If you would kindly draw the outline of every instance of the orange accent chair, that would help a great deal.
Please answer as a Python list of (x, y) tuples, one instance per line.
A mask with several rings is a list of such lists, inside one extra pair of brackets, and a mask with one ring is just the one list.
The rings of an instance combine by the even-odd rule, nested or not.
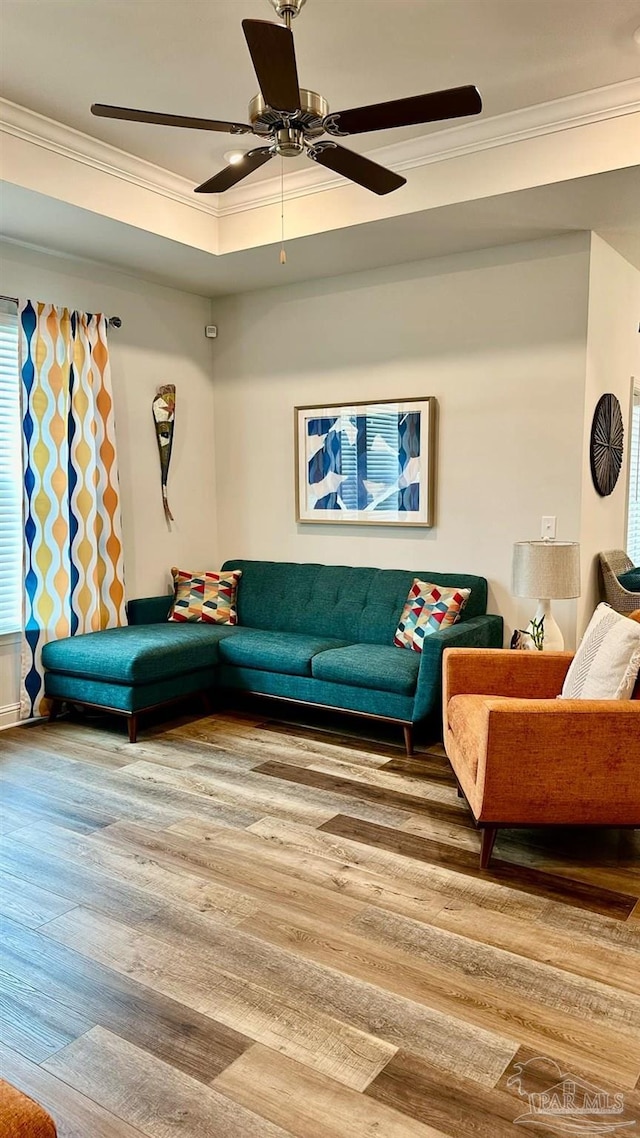
[(640, 676), (631, 700), (558, 700), (573, 653), (451, 648), (445, 651), (443, 663), (443, 703), (444, 745), (460, 788), (482, 833), (480, 868), (488, 867), (497, 831), (501, 827), (545, 825), (588, 825), (640, 827)]
[(56, 1128), (53, 1120), (46, 1110), (29, 1097), (4, 1080), (0, 1080), (0, 1135), (4, 1138), (56, 1138)]

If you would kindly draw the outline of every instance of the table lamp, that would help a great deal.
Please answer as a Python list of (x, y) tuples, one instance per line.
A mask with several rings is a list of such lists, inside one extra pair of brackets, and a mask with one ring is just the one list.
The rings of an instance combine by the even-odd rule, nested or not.
[(577, 598), (580, 594), (580, 563), (578, 543), (543, 540), (515, 542), (513, 556), (513, 581), (512, 592), (517, 597), (538, 598), (538, 607), (526, 630), (538, 648), (550, 651), (563, 651), (564, 643), (562, 633), (551, 611), (551, 600)]

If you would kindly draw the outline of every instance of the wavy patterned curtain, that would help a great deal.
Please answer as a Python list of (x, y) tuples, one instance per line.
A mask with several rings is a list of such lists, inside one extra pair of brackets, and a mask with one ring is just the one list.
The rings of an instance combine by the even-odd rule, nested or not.
[(126, 623), (120, 506), (106, 318), (26, 300), (19, 306), (23, 441), (25, 553), (25, 603), (22, 666), (21, 718), (43, 714), (44, 683), (40, 658), (43, 645), (51, 640)]

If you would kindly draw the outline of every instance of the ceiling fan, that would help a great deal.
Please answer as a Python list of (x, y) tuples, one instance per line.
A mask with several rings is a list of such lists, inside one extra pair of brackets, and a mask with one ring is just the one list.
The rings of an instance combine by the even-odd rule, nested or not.
[[(483, 106), (477, 87), (469, 85), (332, 113), (324, 96), (299, 86), (291, 22), (307, 0), (269, 0), (284, 24), (247, 19), (241, 23), (261, 92), (251, 100), (248, 110), (249, 124), (153, 112), (93, 103), (90, 112), (100, 117), (241, 135), (250, 134), (268, 140), (268, 144), (253, 149), (196, 188), (196, 193), (218, 193), (227, 190), (277, 155), (294, 158), (304, 152), (312, 160), (379, 195), (388, 194), (406, 183), (405, 178), (365, 157), (338, 144), (333, 138), (478, 114)], [(332, 138), (320, 140), (326, 133)]]

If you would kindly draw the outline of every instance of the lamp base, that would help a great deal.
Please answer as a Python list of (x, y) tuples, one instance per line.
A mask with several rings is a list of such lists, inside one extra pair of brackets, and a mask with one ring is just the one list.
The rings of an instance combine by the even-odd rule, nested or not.
[[(540, 599), (534, 616), (527, 627), (526, 631), (539, 649), (543, 651), (564, 651), (564, 641), (562, 633), (551, 611), (551, 603), (549, 599)], [(545, 620), (542, 626), (543, 636), (542, 642), (538, 644), (539, 636), (539, 625), (542, 620)]]

